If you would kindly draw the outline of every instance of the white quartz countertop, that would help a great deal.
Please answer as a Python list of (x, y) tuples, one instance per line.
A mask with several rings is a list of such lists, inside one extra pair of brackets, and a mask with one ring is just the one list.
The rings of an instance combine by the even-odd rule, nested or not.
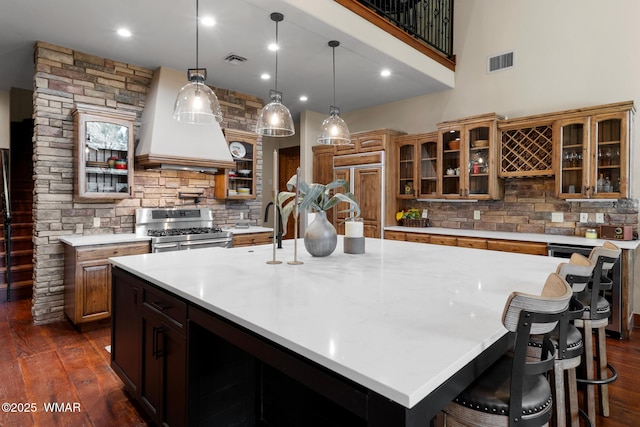
[(549, 273), (555, 270), (560, 261), (556, 258), (379, 239), (366, 239), (366, 254), (356, 255), (343, 253), (340, 235), (337, 249), (330, 257), (316, 258), (307, 254), (302, 240), (298, 241), (298, 260), (304, 261), (303, 265), (291, 265), (286, 262), (294, 259), (292, 239), (284, 241), (284, 248), (276, 251), (276, 258), (284, 263), (273, 265), (265, 263), (273, 258), (273, 245), (231, 248), (212, 248), (110, 258), (112, 263), (300, 354), (408, 408), (412, 407), (506, 333), (501, 321), (502, 310), (511, 291), (539, 293)]
[(138, 242), (150, 241), (151, 237), (140, 237), (133, 233), (122, 233), (120, 234), (90, 235), (77, 235), (63, 236), (59, 237), (60, 241), (71, 246), (82, 246), (99, 245), (114, 244)]
[[(607, 239), (588, 239), (584, 237), (559, 235), (536, 233), (524, 233), (458, 229), (435, 227), (429, 227), (423, 228), (415, 227), (389, 226), (384, 228), (385, 231), (398, 231), (418, 233), (445, 235), (467, 237), (490, 238), (507, 240), (537, 242), (547, 243), (576, 245), (593, 247), (602, 245)], [(636, 249), (640, 244), (640, 240), (624, 241), (611, 239), (610, 241), (622, 249)]]

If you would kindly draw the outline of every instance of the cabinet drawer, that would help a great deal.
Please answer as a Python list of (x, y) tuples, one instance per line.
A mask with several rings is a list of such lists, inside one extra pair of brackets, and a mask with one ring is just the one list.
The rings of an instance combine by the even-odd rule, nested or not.
[(149, 286), (145, 286), (143, 290), (143, 305), (147, 308), (159, 314), (168, 320), (174, 326), (179, 330), (183, 329), (186, 324), (187, 314), (187, 307), (186, 303), (172, 296)]
[(392, 231), (385, 231), (384, 236), (385, 239), (392, 240), (405, 241), (406, 239), (406, 233), (402, 232)]
[(406, 233), (406, 241), (412, 242), (425, 243), (431, 243), (431, 236), (427, 234), (417, 233)]
[(257, 245), (268, 244), (272, 243), (271, 238), (273, 233), (252, 233), (248, 234), (240, 234), (234, 235), (233, 239), (233, 243), (234, 247), (250, 246)]
[(126, 243), (110, 245), (105, 245), (81, 247), (76, 249), (76, 260), (79, 261), (106, 259), (110, 257), (149, 253), (150, 251), (150, 247), (149, 242), (142, 242), (138, 243)]
[(458, 237), (457, 240), (457, 245), (460, 247), (472, 248), (483, 249), (487, 249), (487, 239), (472, 238)]
[(457, 246), (457, 238), (453, 236), (452, 236), (431, 235), (430, 243), (435, 244), (453, 246)]
[(505, 241), (495, 240), (489, 240), (487, 243), (487, 249), (500, 251), (547, 256), (547, 247), (546, 243), (528, 242)]

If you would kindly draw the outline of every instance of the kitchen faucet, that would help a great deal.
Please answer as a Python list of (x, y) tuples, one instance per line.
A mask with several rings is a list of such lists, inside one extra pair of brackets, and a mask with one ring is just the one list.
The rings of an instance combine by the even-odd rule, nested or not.
[(273, 202), (270, 202), (266, 205), (264, 217), (264, 222), (268, 222), (269, 208), (274, 205), (274, 209), (278, 216), (277, 231), (276, 237), (277, 241), (277, 248), (282, 250), (282, 238), (283, 234), (282, 227), (282, 218), (279, 209), (274, 204)]

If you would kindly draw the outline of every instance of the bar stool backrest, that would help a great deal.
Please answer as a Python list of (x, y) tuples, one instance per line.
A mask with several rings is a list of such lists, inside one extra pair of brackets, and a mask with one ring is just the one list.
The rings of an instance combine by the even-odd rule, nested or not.
[(574, 293), (583, 292), (587, 286), (592, 277), (595, 266), (589, 259), (582, 255), (577, 253), (573, 253), (568, 263), (560, 263), (556, 271), (560, 277), (566, 280), (572, 288)]
[(598, 303), (604, 296), (604, 291), (611, 289), (613, 281), (607, 277), (608, 272), (614, 265), (619, 258), (622, 250), (610, 242), (606, 242), (600, 247), (594, 247), (590, 254), (589, 259), (594, 265), (594, 269), (590, 285), (591, 297), (588, 306), (589, 313), (592, 320), (596, 320), (609, 317), (611, 313), (609, 303), (598, 309)]

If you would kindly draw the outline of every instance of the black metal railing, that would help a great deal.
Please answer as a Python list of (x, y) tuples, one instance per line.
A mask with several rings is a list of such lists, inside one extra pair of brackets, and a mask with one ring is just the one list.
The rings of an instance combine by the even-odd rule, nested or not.
[(379, 14), (410, 34), (426, 43), (449, 58), (453, 57), (453, 0), (356, 0), (360, 3), (374, 10)]

